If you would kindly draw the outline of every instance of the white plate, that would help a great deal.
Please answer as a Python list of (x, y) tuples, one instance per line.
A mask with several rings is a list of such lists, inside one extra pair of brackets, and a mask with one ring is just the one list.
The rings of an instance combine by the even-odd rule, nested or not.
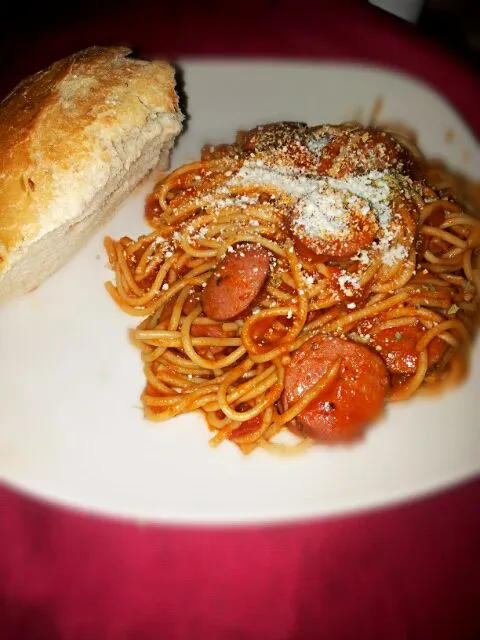
[[(130, 198), (112, 222), (70, 263), (35, 292), (0, 308), (0, 477), (20, 490), (71, 506), (112, 515), (166, 522), (191, 523), (269, 522), (330, 514), (389, 504), (454, 484), (480, 471), (480, 422), (475, 394), (480, 388), (480, 350), (477, 342), (472, 375), (463, 387), (436, 398), (417, 400), (388, 408), (386, 418), (369, 432), (364, 442), (351, 448), (315, 448), (302, 457), (281, 459), (260, 451), (246, 458), (230, 443), (212, 451), (208, 444), (209, 435), (201, 417), (193, 413), (159, 425), (143, 421), (138, 398), (144, 382), (138, 351), (127, 341), (127, 329), (136, 322), (117, 308), (104, 291), (103, 282), (110, 277), (102, 244), (103, 235), (136, 235), (143, 231), (142, 210), (149, 184)], [(352, 66), (203, 61), (183, 64), (190, 122), (173, 159), (173, 165), (196, 158), (204, 141), (230, 141), (236, 129), (279, 119), (298, 119), (310, 123), (343, 121), (369, 112), (379, 93), (385, 97), (384, 116), (414, 126), (426, 151), (447, 158), (453, 165), (470, 173), (480, 165), (480, 151), (465, 124), (437, 93), (410, 78), (383, 70)], [(455, 131), (454, 142), (447, 143), (447, 130)]]

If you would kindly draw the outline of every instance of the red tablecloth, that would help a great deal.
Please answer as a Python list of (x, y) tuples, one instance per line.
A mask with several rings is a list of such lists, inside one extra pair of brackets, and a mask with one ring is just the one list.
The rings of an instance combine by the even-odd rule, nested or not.
[[(480, 481), (473, 481), (441, 494), (387, 509), (302, 524), (215, 530), (203, 528), (146, 526), (89, 516), (32, 500), (6, 487), (0, 489), (0, 639), (83, 640), (217, 638), (277, 640), (282, 639), (452, 639), (459, 640), (480, 638)], [(474, 71), (418, 35), (415, 29), (359, 1), (339, 0), (323, 8), (319, 2), (246, 2), (230, 5), (181, 3), (160, 7), (141, 0), (133, 6), (109, 2), (88, 15), (76, 15), (73, 6), (71, 22), (49, 29), (44, 24), (38, 32), (3, 24), (2, 59), (8, 61), (0, 82), (4, 94), (19, 78), (65, 54), (89, 44), (122, 43), (137, 46), (145, 53), (169, 55), (222, 54), (367, 60), (403, 69), (433, 84), (449, 98), (476, 132), (480, 134), (480, 86)]]

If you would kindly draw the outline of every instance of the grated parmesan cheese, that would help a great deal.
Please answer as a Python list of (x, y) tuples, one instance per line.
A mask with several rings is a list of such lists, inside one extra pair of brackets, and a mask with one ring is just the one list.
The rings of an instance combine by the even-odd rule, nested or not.
[(367, 201), (371, 207), (377, 214), (380, 227), (384, 229), (391, 223), (392, 213), (389, 205), (390, 197), (390, 188), (384, 174), (378, 171), (372, 171), (366, 174), (357, 176), (349, 176), (342, 179), (328, 178), (329, 183), (338, 190), (349, 192)]
[[(266, 165), (262, 159), (246, 160), (237, 173), (229, 182), (230, 186), (246, 185), (250, 186), (267, 185), (285, 193), (295, 200), (298, 213), (294, 224), (302, 229), (303, 234), (313, 238), (328, 235), (340, 238), (349, 236), (349, 213), (354, 211), (366, 215), (369, 211), (373, 211), (379, 225), (381, 236), (377, 244), (377, 249), (380, 253), (382, 260), (388, 267), (408, 257), (408, 247), (395, 243), (394, 220), (390, 204), (392, 196), (390, 186), (391, 180), (400, 181), (404, 191), (411, 183), (401, 176), (394, 176), (375, 170), (356, 176), (349, 176), (341, 179), (324, 176), (312, 177), (295, 168)], [(353, 259), (366, 266), (370, 263), (370, 257), (366, 250), (361, 250)], [(323, 148), (328, 142), (328, 138), (319, 138), (309, 142), (316, 148)]]
[(399, 261), (407, 258), (409, 254), (408, 249), (404, 245), (398, 244), (391, 246), (391, 239), (387, 236), (380, 240), (379, 245), (380, 250), (382, 254), (382, 260), (384, 264), (388, 266), (392, 266)]
[(356, 255), (351, 258), (351, 260), (356, 261), (365, 266), (370, 264), (371, 261), (368, 253), (365, 249), (361, 249)]
[(298, 215), (295, 220), (295, 226), (301, 229), (304, 234), (312, 238), (316, 238), (327, 235), (339, 238), (344, 238), (350, 235), (351, 231), (349, 224), (350, 214), (357, 211), (365, 215), (371, 210), (365, 201), (355, 196), (351, 196), (346, 199), (344, 193), (332, 190), (326, 181), (318, 181), (318, 186), (316, 190), (299, 199), (297, 205)]
[(309, 137), (307, 142), (307, 146), (309, 150), (317, 156), (321, 156), (323, 150), (332, 140), (331, 136), (323, 136), (319, 137)]
[(356, 276), (346, 273), (339, 276), (338, 281), (340, 288), (344, 294), (348, 297), (352, 297), (354, 294), (354, 290), (358, 290), (361, 288), (359, 280)]

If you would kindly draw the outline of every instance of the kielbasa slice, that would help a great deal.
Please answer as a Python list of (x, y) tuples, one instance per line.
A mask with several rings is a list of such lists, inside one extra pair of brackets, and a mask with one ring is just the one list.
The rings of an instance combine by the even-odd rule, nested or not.
[(270, 252), (260, 245), (248, 243), (239, 243), (232, 247), (232, 251), (227, 253), (208, 281), (202, 295), (202, 306), (204, 314), (213, 320), (224, 321), (234, 319), (247, 310), (260, 293), (268, 277), (270, 261)]
[[(388, 370), (395, 374), (411, 375), (415, 373), (418, 366), (418, 353), (416, 348), (417, 344), (425, 332), (425, 328), (419, 323), (415, 325), (409, 325), (396, 328), (387, 328), (372, 335), (372, 342), (377, 348), (379, 353), (385, 361)], [(446, 343), (436, 336), (428, 345), (427, 350), (430, 367), (438, 363), (445, 352), (446, 348)]]
[(296, 418), (297, 423), (304, 432), (315, 440), (321, 442), (335, 442), (348, 441), (358, 438), (366, 427), (381, 415), (389, 386), (389, 376), (383, 360), (374, 351), (363, 345), (335, 336), (320, 335), (312, 338), (294, 353), (286, 372), (284, 395), (284, 400), (287, 407), (296, 402), (326, 374), (336, 361), (341, 360), (339, 372), (333, 383), (316, 397)]
[(309, 250), (328, 259), (344, 259), (354, 256), (361, 249), (370, 245), (378, 233), (379, 229), (375, 213), (368, 202), (364, 198), (327, 184), (319, 184), (318, 190), (298, 199), (289, 220), (293, 235)]

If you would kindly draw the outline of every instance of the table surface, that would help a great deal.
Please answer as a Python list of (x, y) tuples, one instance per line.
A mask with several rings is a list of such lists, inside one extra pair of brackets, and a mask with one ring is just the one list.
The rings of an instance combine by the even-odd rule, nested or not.
[[(35, 500), (8, 487), (0, 487), (0, 639), (146, 639), (169, 638), (297, 639), (469, 639), (480, 638), (480, 480), (474, 480), (441, 493), (389, 508), (298, 524), (217, 529), (144, 525), (93, 516)], [(358, 0), (318, 3), (299, 0), (294, 3), (261, 0), (239, 4), (209, 3), (209, 10), (194, 2), (163, 7), (140, 0), (132, 6), (110, 0), (98, 8), (88, 1), (88, 10), (37, 22), (12, 21), (1, 26), (0, 59), (8, 62), (1, 74), (0, 87), (4, 95), (20, 78), (71, 52), (91, 44), (129, 44), (150, 55), (271, 57), (372, 62), (409, 72), (439, 89), (466, 119), (475, 133), (480, 135), (480, 88), (477, 74), (454, 54), (421, 37), (412, 27)]]

